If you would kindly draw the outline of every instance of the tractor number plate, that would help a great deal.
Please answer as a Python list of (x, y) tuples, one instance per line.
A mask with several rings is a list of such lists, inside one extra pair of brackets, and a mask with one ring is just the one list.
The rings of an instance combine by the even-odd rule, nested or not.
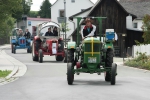
[(96, 57), (88, 57), (88, 63), (96, 63)]

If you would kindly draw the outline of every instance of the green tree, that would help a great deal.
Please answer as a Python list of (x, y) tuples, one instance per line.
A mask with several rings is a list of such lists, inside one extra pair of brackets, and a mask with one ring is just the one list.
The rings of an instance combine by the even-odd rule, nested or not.
[[(65, 27), (66, 27), (66, 32), (70, 31), (69, 26), (68, 28), (68, 23), (64, 24), (66, 23), (61, 23), (60, 27), (61, 31), (60, 29), (61, 32), (65, 32)], [(65, 26), (65, 25), (66, 25), (66, 26)]]
[(12, 17), (16, 19), (18, 21), (20, 21), (22, 19), (22, 15), (26, 15), (30, 12), (30, 8), (32, 3), (32, 0), (27, 0), (29, 1), (25, 0), (20, 0), (23, 2), (20, 3), (21, 7), (21, 9), (18, 9), (17, 12), (15, 12), (13, 11)]
[(0, 31), (0, 38), (7, 37), (9, 36), (11, 32), (14, 27), (14, 25), (15, 19), (10, 16), (6, 18), (8, 19), (6, 20), (1, 24)]
[(44, 0), (40, 8), (39, 14), (41, 18), (51, 18), (51, 7), (50, 9), (51, 5), (51, 2), (50, 4), (49, 0)]
[(5, 22), (5, 20), (7, 20), (9, 16), (10, 16), (14, 13), (16, 13), (19, 9), (19, 12), (22, 8), (21, 4), (22, 2), (22, 0), (1, 0), (0, 3), (0, 22)]
[(150, 44), (150, 15), (145, 15), (143, 19), (143, 24), (142, 28), (144, 32), (143, 36), (144, 40), (144, 44)]
[(30, 11), (28, 15), (28, 17), (35, 17), (39, 16), (38, 11)]
[(1, 23), (0, 30), (0, 38), (4, 38), (9, 36), (9, 34), (11, 31), (14, 25), (15, 20), (16, 19), (12, 18), (12, 14), (16, 13), (16, 12), (21, 10), (22, 8), (22, 4), (21, 6), (22, 0), (1, 0), (0, 3), (0, 25)]

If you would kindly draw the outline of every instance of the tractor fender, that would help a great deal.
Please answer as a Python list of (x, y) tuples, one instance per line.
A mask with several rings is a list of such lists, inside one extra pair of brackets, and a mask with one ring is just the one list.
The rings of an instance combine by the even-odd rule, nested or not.
[(105, 47), (103, 47), (107, 50), (108, 49), (114, 49), (113, 42), (106, 42), (105, 45)]
[(14, 39), (12, 39), (11, 42), (13, 44), (15, 44), (17, 41)]
[(76, 42), (68, 42), (67, 49), (75, 49), (76, 47)]

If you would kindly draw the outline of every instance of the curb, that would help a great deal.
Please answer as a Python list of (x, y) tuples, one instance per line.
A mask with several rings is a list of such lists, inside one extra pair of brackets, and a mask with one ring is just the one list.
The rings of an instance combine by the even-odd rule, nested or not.
[(18, 78), (22, 76), (26, 73), (27, 69), (26, 65), (21, 62), (18, 60), (12, 57), (5, 52), (5, 49), (10, 47), (10, 45), (3, 45), (5, 46), (1, 46), (1, 55), (5, 56), (5, 57), (8, 61), (12, 63), (12, 67), (13, 65), (14, 67), (11, 73), (3, 79), (2, 80), (1, 84), (4, 85), (6, 83), (10, 83), (6, 81), (10, 80), (12, 81), (11, 78), (16, 79), (14, 78)]
[(9, 79), (13, 76), (18, 72), (19, 68), (17, 65), (16, 68), (15, 66), (13, 70), (7, 77), (6, 75), (5, 79)]

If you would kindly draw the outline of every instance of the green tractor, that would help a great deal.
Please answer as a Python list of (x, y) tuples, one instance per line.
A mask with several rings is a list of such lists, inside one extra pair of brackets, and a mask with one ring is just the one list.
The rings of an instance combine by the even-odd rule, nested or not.
[(75, 72), (78, 76), (81, 73), (89, 73), (91, 74), (96, 73), (99, 75), (104, 72), (105, 77), (105, 81), (109, 82), (112, 84), (110, 85), (115, 85), (116, 81), (117, 69), (117, 64), (113, 63), (114, 49), (113, 47), (114, 31), (113, 29), (107, 29), (106, 32), (105, 37), (102, 36), (102, 20), (106, 18), (107, 17), (92, 17), (92, 19), (94, 19), (98, 20), (99, 24), (99, 34), (98, 36), (90, 37), (85, 38), (82, 42), (81, 44), (79, 40), (80, 23), (81, 19), (85, 19), (87, 17), (75, 17), (77, 20), (77, 41), (75, 42), (68, 42), (67, 49), (67, 77), (68, 85), (72, 85), (74, 80), (74, 76)]

